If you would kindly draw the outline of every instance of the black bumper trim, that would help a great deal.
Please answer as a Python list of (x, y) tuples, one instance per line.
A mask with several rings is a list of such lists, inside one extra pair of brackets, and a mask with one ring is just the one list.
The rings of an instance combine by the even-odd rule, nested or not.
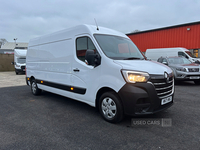
[(164, 105), (161, 105), (161, 100), (157, 95), (157, 93), (154, 86), (152, 84), (146, 83), (137, 83), (133, 84), (127, 83), (122, 87), (118, 93), (122, 101), (122, 102), (124, 109), (124, 113), (127, 115), (135, 116), (136, 115), (141, 115), (157, 113), (158, 112), (166, 109), (172, 106), (173, 102), (173, 98), (174, 94), (169, 95), (172, 96), (172, 102), (170, 102)]
[(15, 72), (21, 73), (25, 73), (25, 69), (16, 69), (15, 67)]

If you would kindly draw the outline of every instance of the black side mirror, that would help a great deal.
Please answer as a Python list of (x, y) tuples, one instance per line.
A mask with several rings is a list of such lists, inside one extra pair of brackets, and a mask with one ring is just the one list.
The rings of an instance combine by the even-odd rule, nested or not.
[(86, 52), (85, 57), (86, 63), (89, 65), (91, 65), (95, 67), (99, 65), (100, 65), (101, 61), (101, 58), (99, 54), (94, 52), (94, 50), (92, 50), (88, 49)]
[(11, 62), (11, 65), (15, 65), (15, 62)]

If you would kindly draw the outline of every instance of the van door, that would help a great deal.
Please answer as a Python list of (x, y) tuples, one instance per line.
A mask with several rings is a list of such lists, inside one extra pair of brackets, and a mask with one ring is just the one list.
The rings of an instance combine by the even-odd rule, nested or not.
[(83, 35), (85, 36), (77, 37), (75, 39), (75, 45), (74, 60), (72, 66), (72, 77), (71, 82), (72, 80), (72, 85), (74, 86), (74, 90), (77, 89), (77, 91), (81, 91), (79, 92), (75, 92), (75, 97), (80, 100), (85, 101), (93, 103), (95, 99), (94, 96), (96, 94), (95, 91), (97, 89), (98, 83), (98, 77), (100, 74), (101, 65), (97, 66), (99, 67), (90, 66), (86, 64), (85, 59), (86, 50), (89, 49), (94, 50), (97, 54), (98, 52), (90, 37), (87, 35)]

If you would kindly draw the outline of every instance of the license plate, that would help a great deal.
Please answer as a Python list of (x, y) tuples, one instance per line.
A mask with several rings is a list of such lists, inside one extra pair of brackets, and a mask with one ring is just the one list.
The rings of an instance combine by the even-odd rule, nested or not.
[(161, 105), (163, 105), (172, 101), (172, 96), (165, 98), (161, 100)]
[(200, 77), (198, 76), (191, 76), (190, 79), (200, 79)]

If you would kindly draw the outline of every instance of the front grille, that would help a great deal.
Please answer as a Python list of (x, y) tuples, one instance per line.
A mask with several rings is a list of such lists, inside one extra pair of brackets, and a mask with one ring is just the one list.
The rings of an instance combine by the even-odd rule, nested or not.
[(157, 93), (157, 95), (160, 99), (161, 98), (165, 97), (173, 93), (174, 85), (174, 83), (172, 82), (174, 82), (172, 74), (170, 76), (169, 74), (169, 78), (168, 82), (164, 77), (164, 75), (162, 76), (151, 76), (150, 82), (153, 84)]
[(25, 66), (21, 66), (22, 71), (24, 68), (25, 70)]
[(188, 71), (191, 72), (199, 72), (199, 68), (188, 68)]

